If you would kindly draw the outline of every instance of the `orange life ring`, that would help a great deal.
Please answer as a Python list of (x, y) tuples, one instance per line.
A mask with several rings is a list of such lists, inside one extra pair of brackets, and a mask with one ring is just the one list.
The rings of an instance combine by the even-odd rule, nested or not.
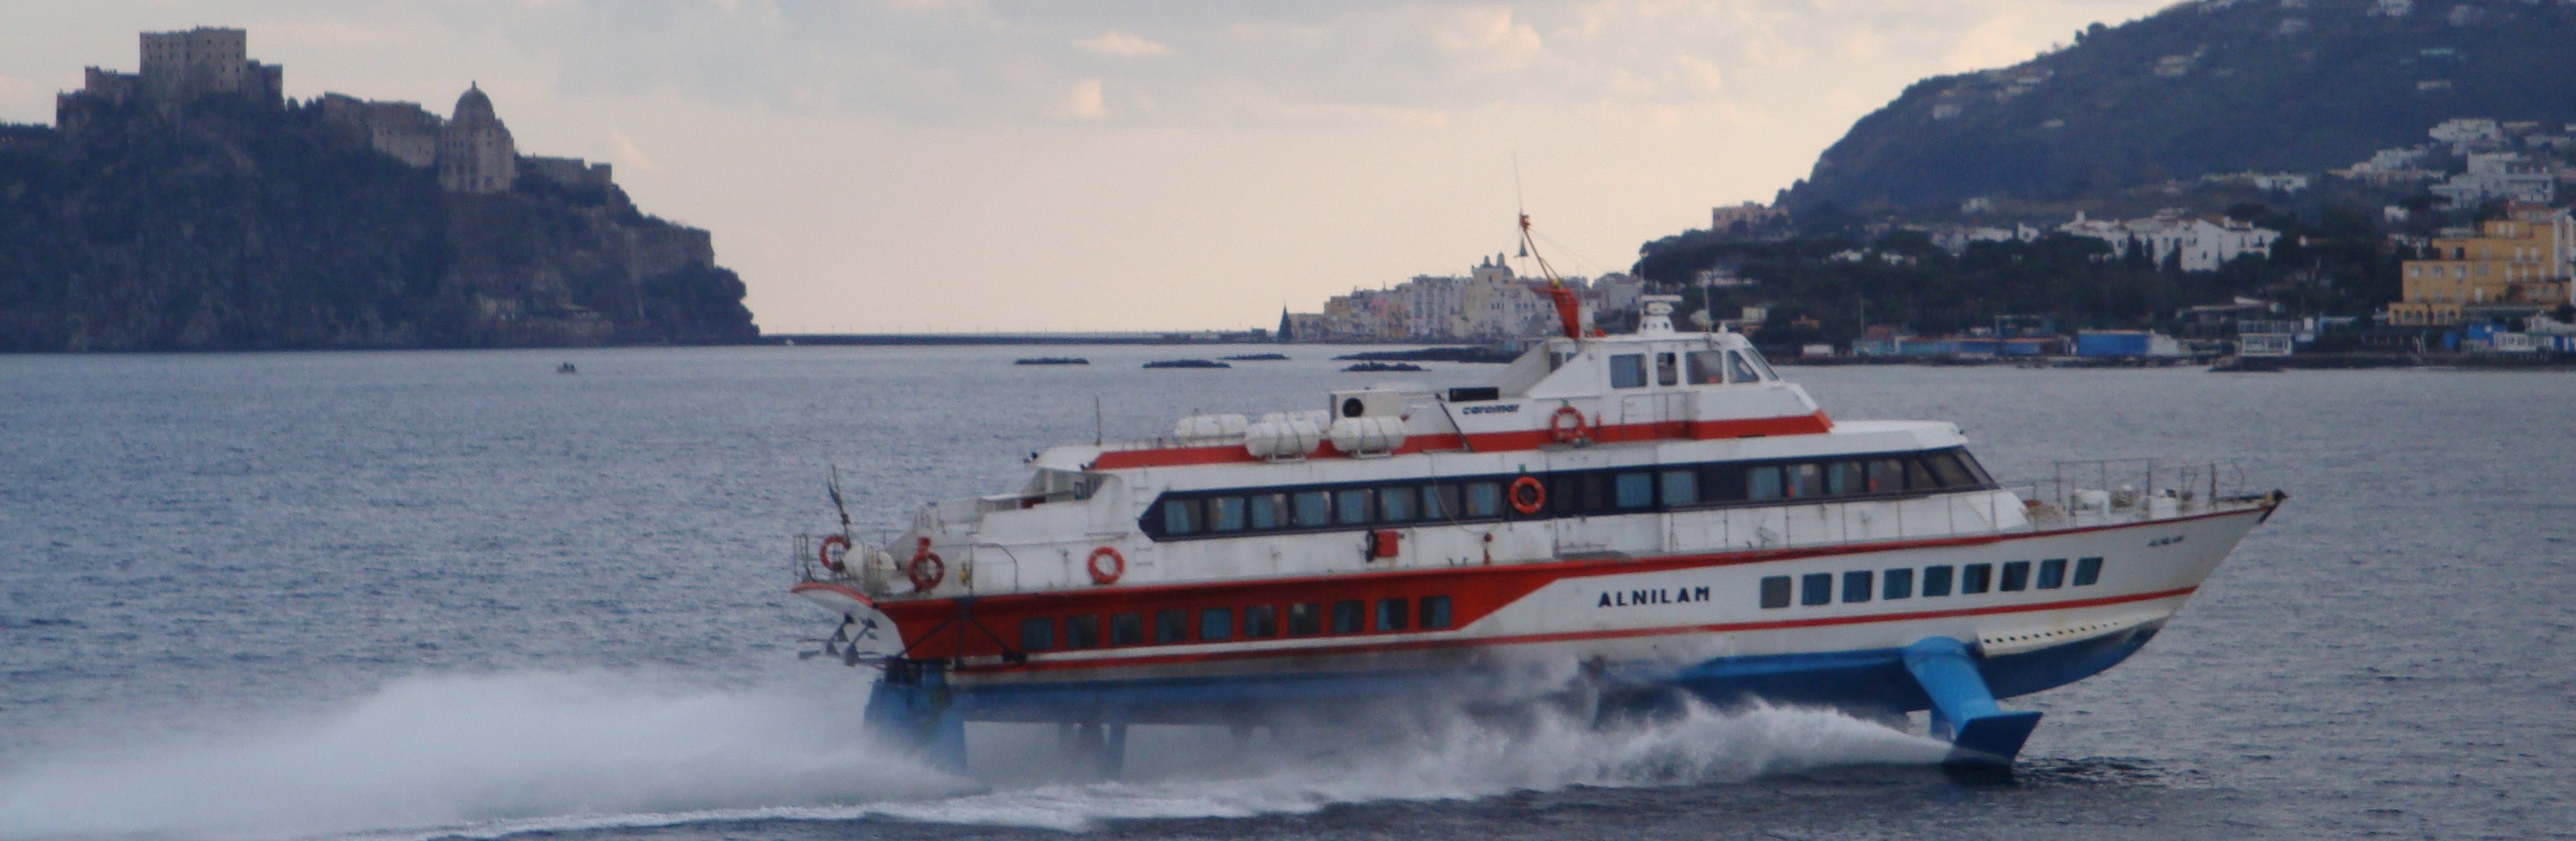
[(931, 550), (929, 538), (920, 538), (916, 552), (907, 564), (906, 575), (917, 591), (928, 591), (934, 589), (944, 578), (944, 562), (939, 555)]
[[(847, 536), (834, 534), (822, 539), (818, 553), (820, 562), (826, 569), (837, 573), (845, 570), (845, 564), (843, 558), (853, 544)], [(840, 555), (834, 552), (835, 547), (842, 551)]]
[(1572, 444), (1588, 440), (1586, 429), (1587, 423), (1582, 411), (1570, 405), (1561, 405), (1551, 416), (1549, 423), (1549, 430), (1555, 442), (1561, 444)]
[[(1087, 569), (1092, 580), (1099, 585), (1113, 584), (1121, 578), (1126, 566), (1123, 556), (1112, 547), (1102, 546), (1095, 549), (1087, 558)], [(1103, 563), (1104, 558), (1109, 562), (1105, 567)]]
[(1511, 507), (1521, 515), (1537, 515), (1542, 509), (1546, 500), (1546, 490), (1535, 477), (1525, 475), (1514, 480), (1509, 487), (1508, 496)]

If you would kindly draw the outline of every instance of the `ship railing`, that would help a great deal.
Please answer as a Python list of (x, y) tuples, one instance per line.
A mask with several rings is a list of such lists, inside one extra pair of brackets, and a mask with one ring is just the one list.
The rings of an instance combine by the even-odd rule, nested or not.
[(832, 583), (852, 586), (873, 597), (881, 597), (889, 592), (889, 583), (897, 574), (893, 553), (886, 548), (901, 532), (890, 528), (855, 529), (846, 537), (853, 543), (842, 556), (842, 569), (834, 570), (824, 565), (820, 554), (823, 541), (834, 534), (799, 533), (793, 536), (790, 561), (800, 583)]
[(2013, 489), (2029, 506), (2033, 527), (2047, 527), (2065, 520), (2161, 519), (2233, 504), (2249, 504), (2263, 495), (2254, 491), (2240, 463), (2231, 459), (2179, 459), (2143, 457), (2052, 462), (2049, 477)]

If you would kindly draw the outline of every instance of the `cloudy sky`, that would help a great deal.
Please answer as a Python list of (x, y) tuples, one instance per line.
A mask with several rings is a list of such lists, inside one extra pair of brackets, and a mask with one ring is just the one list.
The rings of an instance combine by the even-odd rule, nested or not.
[(1583, 275), (1626, 268), (1642, 241), (1706, 224), (1711, 205), (1771, 199), (1851, 124), (1922, 76), (2018, 63), (2095, 21), (2117, 24), (2154, 11), (2160, 0), (1712, 0), (1708, 2), (1095, 2), (607, 0), (424, 3), (0, 1), (0, 121), (51, 123), (53, 93), (78, 86), (83, 65), (134, 70), (138, 31), (212, 25), (248, 28), (252, 58), (283, 65), (289, 97), (331, 92), (428, 103), (443, 115), (470, 81), (488, 90), (524, 153), (604, 159), (646, 211), (713, 231), (719, 260), (745, 277), (756, 319), (767, 332), (1235, 328), (1273, 325), (1281, 305), (1311, 311), (1329, 294), (1462, 270), (1511, 244), (1516, 184), (1559, 268)]

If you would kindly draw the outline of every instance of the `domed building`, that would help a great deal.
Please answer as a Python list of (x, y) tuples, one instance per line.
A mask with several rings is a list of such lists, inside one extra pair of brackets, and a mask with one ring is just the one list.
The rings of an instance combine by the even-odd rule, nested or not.
[(441, 131), (437, 157), (440, 183), (443, 189), (454, 192), (483, 194), (508, 191), (515, 184), (517, 156), (511, 135), (496, 113), (488, 96), (478, 86), (473, 84), (457, 101), (452, 117)]

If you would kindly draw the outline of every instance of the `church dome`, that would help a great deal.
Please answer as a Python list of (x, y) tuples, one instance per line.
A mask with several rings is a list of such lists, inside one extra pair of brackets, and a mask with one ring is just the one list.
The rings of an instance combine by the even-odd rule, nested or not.
[(451, 123), (467, 125), (487, 124), (497, 122), (497, 118), (492, 104), (487, 95), (480, 90), (478, 85), (469, 85), (469, 90), (460, 96), (455, 106)]

